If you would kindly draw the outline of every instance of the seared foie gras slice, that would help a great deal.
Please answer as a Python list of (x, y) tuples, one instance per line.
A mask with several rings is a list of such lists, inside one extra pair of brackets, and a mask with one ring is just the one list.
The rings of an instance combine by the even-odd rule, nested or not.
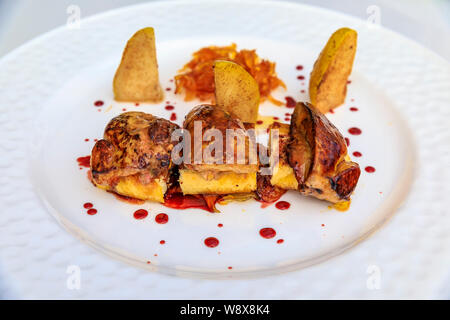
[(167, 120), (141, 112), (126, 112), (112, 119), (105, 128), (104, 137), (96, 143), (92, 151), (91, 160), (92, 179), (95, 185), (101, 188), (129, 197), (160, 202), (164, 202), (164, 195), (166, 191), (172, 165), (171, 154), (174, 144), (171, 140), (171, 135), (174, 130), (179, 128), (179, 126)]
[[(180, 186), (184, 194), (224, 194), (253, 192), (256, 188), (256, 174), (258, 170), (258, 164), (256, 152), (251, 151), (256, 147), (247, 136), (246, 128), (239, 119), (234, 118), (220, 107), (209, 105), (202, 105), (195, 108), (187, 115), (183, 126), (190, 134), (191, 139), (190, 152), (190, 163), (184, 162), (180, 169)], [(215, 132), (220, 134), (222, 141), (221, 148), (213, 148), (217, 137), (207, 138), (208, 132)], [(227, 140), (227, 130), (232, 130), (241, 137)], [(227, 153), (227, 142), (230, 144)]]
[[(273, 175), (271, 181), (273, 185), (288, 189), (298, 189), (301, 193), (334, 203), (349, 200), (351, 194), (355, 188), (360, 175), (360, 169), (358, 164), (348, 160), (346, 142), (337, 129), (323, 114), (308, 103), (298, 103), (294, 111), (289, 128), (289, 136), (286, 135), (287, 125), (280, 125), (279, 162), (274, 164)], [(273, 147), (270, 152), (274, 152)]]

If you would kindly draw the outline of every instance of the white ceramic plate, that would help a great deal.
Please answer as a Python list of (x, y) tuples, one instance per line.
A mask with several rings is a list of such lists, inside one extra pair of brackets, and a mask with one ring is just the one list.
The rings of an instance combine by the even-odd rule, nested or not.
[[(448, 133), (449, 65), (431, 53), (388, 31), (348, 17), (313, 8), (283, 3), (231, 2), (157, 3), (118, 10), (83, 21), (79, 30), (60, 29), (38, 39), (9, 55), (0, 62), (3, 148), (8, 151), (1, 161), (3, 182), (0, 198), (5, 209), (0, 218), (1, 261), (6, 279), (13, 280), (11, 294), (27, 297), (213, 297), (272, 298), (375, 296), (428, 296), (438, 294), (446, 275), (450, 245), (448, 236), (449, 218), (442, 215), (448, 163)], [(137, 29), (148, 25), (155, 27), (162, 86), (172, 88), (165, 97), (175, 108), (179, 124), (195, 103), (187, 103), (173, 93), (173, 83), (169, 81), (195, 50), (208, 44), (223, 45), (236, 42), (239, 48), (256, 48), (259, 55), (277, 62), (278, 75), (286, 82), (288, 90), (275, 92), (279, 99), (289, 96), (305, 101), (308, 77), (314, 61), (330, 34), (339, 27), (350, 26), (359, 32), (358, 52), (345, 104), (328, 116), (350, 141), (350, 152), (359, 151), (364, 156), (353, 159), (361, 164), (362, 174), (349, 211), (329, 210), (326, 203), (290, 192), (281, 198), (292, 203), (288, 210), (281, 211), (272, 206), (264, 209), (255, 201), (219, 206), (220, 215), (192, 209), (177, 211), (152, 203), (136, 206), (117, 201), (113, 196), (93, 187), (75, 159), (89, 154), (95, 139), (101, 137), (106, 123), (125, 109), (142, 111), (169, 118), (170, 113), (161, 105), (115, 103), (112, 98), (111, 81), (126, 41)], [(51, 213), (71, 234), (114, 258), (148, 270), (137, 269), (95, 253), (55, 227), (46, 211)], [(65, 285), (66, 269), (70, 265), (80, 266), (83, 289), (70, 291)], [(260, 113), (282, 117), (293, 109), (279, 108), (266, 103)], [(264, 227), (273, 227), (278, 235), (270, 240), (260, 237), (259, 230)], [(169, 214), (169, 222), (163, 226), (155, 223), (154, 216), (161, 211)], [(132, 213), (141, 207), (151, 212), (145, 220), (135, 220)], [(209, 249), (202, 242), (209, 236), (219, 238), (220, 245)], [(91, 201), (99, 212), (88, 216), (82, 205)], [(379, 290), (370, 284), (375, 271), (382, 274)], [(418, 293), (410, 291), (412, 278), (423, 279)], [(393, 215), (393, 219), (370, 239), (359, 243)], [(351, 127), (361, 127), (362, 134), (354, 137), (346, 131)], [(358, 243), (353, 250), (322, 263)], [(186, 278), (164, 276), (147, 270), (157, 271)], [(375, 173), (366, 173), (365, 166), (376, 167)], [(275, 287), (269, 292), (262, 290), (269, 282)], [(104, 107), (94, 107), (96, 100), (104, 100)], [(205, 279), (238, 278), (232, 282)], [(317, 266), (284, 274), (319, 262)], [(435, 265), (424, 261), (429, 258), (440, 262)], [(305, 66), (301, 72), (294, 68), (299, 64)], [(297, 75), (304, 75), (306, 79), (299, 82)], [(42, 207), (36, 194), (44, 201)], [(395, 211), (405, 201), (402, 210)], [(407, 265), (412, 271), (403, 272)], [(357, 112), (349, 111), (355, 105)]]

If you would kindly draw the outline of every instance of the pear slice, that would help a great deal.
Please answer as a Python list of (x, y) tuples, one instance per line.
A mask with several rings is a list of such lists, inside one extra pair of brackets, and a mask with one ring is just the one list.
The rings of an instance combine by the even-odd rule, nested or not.
[(323, 113), (327, 112), (343, 103), (345, 99), (347, 90), (347, 82), (348, 78), (351, 73), (357, 46), (357, 32), (349, 28), (341, 28), (332, 34), (315, 63), (310, 77), (309, 86), (309, 93), (312, 104)]
[(116, 72), (113, 83), (114, 97), (116, 101), (143, 102), (149, 102), (156, 103), (162, 101), (164, 97), (163, 91), (160, 85), (156, 53), (154, 29), (149, 26), (136, 32), (130, 39), (127, 44), (123, 53), (121, 62)]
[(241, 66), (231, 61), (217, 60), (214, 64), (215, 97), (217, 105), (221, 107), (235, 117), (246, 123), (256, 123), (258, 115), (259, 104), (260, 96), (258, 84), (254, 78)]

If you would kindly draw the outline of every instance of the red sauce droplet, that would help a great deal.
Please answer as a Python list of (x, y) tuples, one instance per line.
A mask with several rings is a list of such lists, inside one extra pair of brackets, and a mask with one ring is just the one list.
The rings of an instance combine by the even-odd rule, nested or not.
[(98, 140), (99, 139), (94, 139), (94, 142), (97, 142)]
[(347, 84), (350, 84), (351, 82), (351, 80), (349, 80), (348, 79)]
[(86, 209), (88, 209), (93, 208), (93, 204), (88, 202), (86, 203), (82, 206)]
[(123, 107), (122, 111), (126, 111), (128, 109), (124, 108)]
[(291, 108), (295, 108), (296, 104), (296, 103), (295, 99), (289, 96), (287, 96), (286, 98), (285, 96), (286, 103), (286, 107)]
[(222, 228), (220, 227), (223, 227), (223, 225), (224, 224), (220, 223), (219, 222), (218, 227)]
[(299, 92), (304, 93), (305, 93), (305, 90), (303, 89)]
[(330, 108), (329, 113), (334, 114), (335, 113), (333, 109), (331, 109)]
[(86, 142), (88, 142), (90, 140), (87, 138), (83, 140)]
[(362, 155), (363, 154), (357, 151), (355, 151), (354, 153), (353, 151), (353, 156), (357, 157), (361, 157)]
[(267, 239), (271, 239), (271, 238), (275, 237), (276, 233), (276, 231), (272, 228), (262, 228), (259, 232), (262, 237)]
[(263, 121), (261, 120), (257, 120), (256, 124), (257, 123), (259, 125), (263, 124)]
[(217, 238), (213, 237), (209, 237), (205, 239), (204, 242), (207, 247), (213, 248), (218, 246), (219, 244), (219, 240)]
[(146, 218), (148, 215), (148, 211), (144, 209), (139, 209), (134, 212), (134, 218), (139, 220), (142, 219)]
[(161, 213), (157, 215), (156, 214), (155, 219), (156, 223), (161, 224), (165, 224), (167, 223), (169, 219), (168, 215), (164, 213)]
[(365, 171), (369, 173), (372, 173), (376, 171), (374, 167), (370, 166), (366, 166), (368, 167), (365, 167)]
[(290, 207), (290, 203), (286, 201), (280, 201), (275, 204), (275, 205), (277, 209), (281, 210), (285, 210), (289, 208)]
[(296, 70), (303, 70), (303, 66), (301, 65), (297, 65), (296, 68)]
[(95, 100), (94, 104), (96, 107), (100, 107), (104, 105), (104, 102), (100, 100), (96, 101)]
[(165, 110), (172, 111), (170, 110), (174, 110), (175, 107), (171, 105), (167, 105), (166, 107), (165, 105)]
[(353, 98), (351, 98), (351, 101), (354, 102), (356, 100)]
[(290, 121), (290, 118), (285, 117), (287, 118), (283, 119), (288, 122)]
[(227, 268), (230, 270), (233, 268), (230, 266)]
[(173, 82), (174, 82), (174, 79), (171, 79), (168, 81)]
[(162, 245), (166, 244), (165, 243), (165, 240), (161, 240), (160, 243)]
[(168, 87), (164, 90), (169, 91), (172, 89)]
[(88, 210), (87, 213), (87, 214), (91, 215), (95, 215), (97, 212), (97, 210), (93, 208), (92, 208)]
[(350, 141), (349, 138), (346, 137), (344, 138), (346, 143), (347, 147), (350, 145)]
[(361, 129), (360, 129), (356, 127), (351, 127), (353, 128), (348, 129), (348, 132), (353, 135), (360, 135), (362, 133)]
[(147, 261), (147, 264), (151, 264), (151, 262), (149, 261)]
[(92, 157), (88, 156), (84, 156), (86, 157), (81, 157), (77, 158), (78, 165), (80, 166), (89, 168), (90, 166), (90, 158)]
[(172, 113), (170, 117), (170, 120), (173, 121), (177, 120), (177, 118), (176, 113)]
[(306, 79), (305, 78), (303, 75), (299, 75), (297, 78), (297, 79), (302, 80)]
[(284, 239), (278, 239), (277, 242), (278, 244), (282, 244), (284, 241)]
[(279, 118), (275, 116), (273, 116), (274, 121), (275, 120), (279, 120)]
[(350, 111), (355, 112), (359, 110), (359, 109), (355, 107), (351, 107), (350, 110)]
[(320, 225), (323, 227), (326, 225), (324, 224)]
[(140, 104), (139, 103), (135, 103), (135, 106), (139, 106)]

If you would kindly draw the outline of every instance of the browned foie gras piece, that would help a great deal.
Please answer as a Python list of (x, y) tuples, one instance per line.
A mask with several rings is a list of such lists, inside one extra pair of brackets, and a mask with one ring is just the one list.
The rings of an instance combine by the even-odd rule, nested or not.
[(106, 126), (103, 139), (99, 140), (93, 148), (91, 158), (91, 166), (93, 182), (97, 187), (126, 196), (138, 199), (164, 202), (164, 195), (167, 189), (172, 166), (171, 153), (175, 143), (171, 141), (171, 135), (174, 130), (179, 128), (179, 126), (167, 120), (141, 112), (126, 112), (112, 119)]
[[(280, 124), (270, 129), (279, 128), (280, 136), (278, 147), (280, 155), (278, 161), (272, 161), (274, 169), (271, 181), (273, 185), (288, 189), (297, 189), (303, 194), (311, 196), (334, 203), (349, 200), (351, 195), (357, 184), (360, 174), (359, 164), (348, 160), (347, 147), (344, 139), (335, 126), (319, 111), (308, 103), (298, 103), (293, 113), (288, 135), (287, 130), (288, 126)], [(271, 152), (275, 151), (271, 146)]]
[[(246, 128), (240, 120), (233, 117), (223, 109), (217, 106), (209, 105), (200, 105), (191, 110), (186, 117), (183, 127), (190, 133), (191, 139), (190, 152), (190, 163), (184, 162), (180, 169), (180, 186), (184, 194), (224, 194), (253, 192), (256, 188), (256, 174), (258, 170), (258, 164), (256, 152), (252, 152), (253, 145), (247, 134)], [(214, 148), (215, 137), (207, 138), (207, 133), (213, 130), (220, 133), (222, 138), (222, 148)], [(236, 138), (232, 140), (227, 140), (227, 130), (231, 130), (240, 136), (242, 143)], [(227, 143), (231, 143), (231, 148), (232, 152), (227, 152)], [(201, 143), (195, 143), (200, 132)], [(199, 129), (196, 133), (196, 122)], [(201, 155), (201, 160), (196, 156)], [(209, 150), (213, 152), (204, 152)]]

